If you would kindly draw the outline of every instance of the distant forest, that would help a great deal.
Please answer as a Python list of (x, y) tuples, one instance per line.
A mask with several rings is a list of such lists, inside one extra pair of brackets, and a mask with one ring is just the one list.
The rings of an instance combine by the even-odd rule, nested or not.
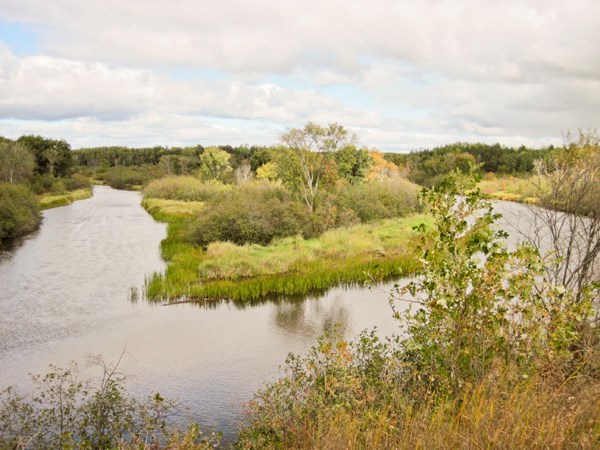
[[(407, 153), (398, 153), (388, 152), (382, 153), (384, 159), (398, 166), (409, 180), (424, 185), (431, 185), (456, 169), (466, 169), (469, 165), (478, 164), (482, 172), (509, 175), (518, 175), (532, 173), (535, 159), (544, 158), (556, 150), (552, 145), (538, 150), (521, 146), (517, 148), (494, 144), (458, 142), (425, 150), (414, 151)], [(161, 166), (168, 174), (188, 174), (198, 168), (200, 155), (204, 152), (205, 147), (199, 145), (191, 147), (165, 147), (131, 148), (119, 146), (78, 149), (73, 152), (74, 164), (83, 167), (107, 167), (148, 165)], [(273, 152), (277, 151), (277, 147), (267, 146), (238, 146), (223, 145), (216, 147), (230, 154), (229, 163), (234, 170), (247, 161), (253, 171), (271, 160)]]

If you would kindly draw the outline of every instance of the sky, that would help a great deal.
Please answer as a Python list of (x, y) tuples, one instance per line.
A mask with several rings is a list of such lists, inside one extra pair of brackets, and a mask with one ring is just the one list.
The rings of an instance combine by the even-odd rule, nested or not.
[(268, 145), (276, 143), (283, 132), (311, 121), (324, 125), (336, 121), (357, 134), (362, 145), (386, 151), (410, 151), (461, 141), (537, 147), (563, 143), (565, 131), (600, 127), (600, 0), (343, 0), (139, 0), (0, 0), (0, 136), (15, 138), (28, 133), (67, 140), (73, 148), (107, 145), (145, 146), (230, 145)]

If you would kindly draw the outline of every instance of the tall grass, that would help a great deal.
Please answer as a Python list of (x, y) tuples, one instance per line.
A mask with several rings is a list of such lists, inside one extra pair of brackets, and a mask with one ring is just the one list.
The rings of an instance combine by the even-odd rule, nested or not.
[(497, 176), (493, 174), (488, 174), (476, 185), (486, 197), (497, 200), (524, 202), (525, 203), (537, 203), (539, 200), (540, 188), (543, 190), (547, 184), (545, 180), (536, 175), (532, 175), (528, 177), (502, 176)]
[(374, 277), (386, 279), (405, 275), (416, 269), (417, 263), (409, 244), (413, 234), (412, 227), (429, 219), (425, 216), (416, 215), (401, 219), (393, 219), (380, 222), (330, 230), (318, 238), (307, 239), (297, 236), (277, 240), (267, 246), (252, 244), (240, 245), (224, 242), (211, 243), (205, 251), (187, 242), (185, 237), (194, 213), (202, 207), (200, 203), (153, 199), (145, 199), (143, 205), (156, 219), (168, 222), (168, 236), (161, 244), (162, 256), (169, 263), (164, 274), (155, 273), (147, 279), (145, 292), (148, 299), (156, 301), (172, 301), (182, 298), (199, 301), (225, 298), (240, 301), (253, 301), (266, 296), (303, 294), (345, 283), (363, 282)]
[(211, 200), (220, 195), (233, 189), (233, 186), (224, 184), (217, 181), (202, 181), (197, 178), (189, 176), (170, 176), (151, 181), (144, 189), (144, 196), (147, 198), (155, 198), (188, 201), (196, 201), (203, 202)]
[[(273, 428), (260, 426), (244, 428), (238, 448), (350, 449), (440, 449), (594, 449), (600, 447), (600, 381), (574, 381), (558, 388), (540, 376), (514, 385), (499, 383), (494, 385), (482, 384), (465, 389), (463, 394), (455, 399), (435, 400), (429, 397), (422, 398), (420, 402), (409, 402), (405, 397), (392, 395), (378, 404), (361, 407), (324, 407), (313, 416), (292, 413), (285, 421), (285, 429), (281, 429), (283, 417), (269, 416), (264, 418)], [(302, 405), (296, 405), (299, 411)]]
[(598, 355), (590, 353), (588, 360), (570, 372), (564, 373), (543, 368), (525, 377), (518, 366), (501, 362), (481, 380), (462, 386), (459, 392), (443, 394), (434, 388), (435, 380), (426, 378), (412, 379), (405, 369), (415, 362), (406, 356), (395, 340), (381, 341), (374, 332), (363, 332), (353, 341), (342, 340), (338, 332), (334, 331), (321, 337), (308, 353), (302, 356), (290, 355), (286, 361), (285, 376), (258, 392), (249, 405), (247, 420), (242, 426), (237, 448), (252, 449), (294, 448), (299, 449), (530, 449), (600, 448), (600, 379), (595, 369)]
[(261, 274), (242, 279), (238, 277), (207, 281), (198, 277), (194, 270), (197, 263), (193, 258), (179, 258), (167, 268), (165, 275), (155, 273), (146, 281), (146, 296), (151, 300), (158, 301), (184, 299), (192, 301), (200, 301), (226, 299), (245, 302), (258, 300), (267, 297), (276, 297), (282, 295), (294, 295), (305, 294), (343, 284), (350, 285), (374, 280), (378, 281), (409, 275), (419, 266), (413, 255), (408, 253), (378, 258), (369, 258), (362, 255), (342, 260), (323, 259), (315, 261), (308, 267), (300, 269), (296, 272)]
[(194, 201), (168, 200), (159, 198), (147, 198), (143, 200), (142, 206), (149, 212), (154, 215), (155, 214), (163, 221), (169, 221), (170, 218), (195, 215), (201, 211), (204, 207), (204, 202)]

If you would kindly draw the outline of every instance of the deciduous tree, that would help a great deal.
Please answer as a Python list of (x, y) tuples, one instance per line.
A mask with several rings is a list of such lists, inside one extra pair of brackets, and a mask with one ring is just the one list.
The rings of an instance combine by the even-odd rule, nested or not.
[(223, 175), (231, 171), (232, 169), (229, 163), (229, 154), (225, 151), (215, 147), (207, 147), (200, 156), (200, 176), (205, 179), (217, 179)]
[(30, 177), (33, 173), (35, 165), (35, 160), (30, 151), (21, 144), (7, 141), (5, 142), (0, 142), (0, 180), (8, 182), (12, 184), (22, 181)]
[(23, 145), (31, 151), (35, 158), (36, 164), (35, 171), (40, 174), (49, 174), (57, 176), (67, 176), (73, 164), (73, 158), (70, 146), (65, 140), (59, 140), (49, 139), (38, 136), (29, 135), (20, 137), (16, 142)]
[(568, 135), (569, 143), (552, 158), (536, 161), (537, 181), (537, 189), (541, 208), (531, 206), (532, 224), (530, 230), (522, 230), (535, 246), (548, 251), (546, 268), (547, 278), (551, 281), (581, 292), (584, 286), (600, 281), (600, 181), (600, 137), (596, 131), (580, 132), (576, 139)]
[(344, 127), (336, 123), (332, 123), (325, 127), (309, 122), (302, 128), (295, 128), (282, 135), (280, 140), (289, 151), (282, 155), (282, 151), (276, 154), (276, 160), (278, 167), (286, 173), (281, 178), (283, 182), (300, 194), (308, 209), (312, 213), (315, 209), (315, 205), (322, 186), (322, 182), (331, 166), (332, 160), (331, 155), (347, 147), (356, 146), (357, 136), (348, 132)]

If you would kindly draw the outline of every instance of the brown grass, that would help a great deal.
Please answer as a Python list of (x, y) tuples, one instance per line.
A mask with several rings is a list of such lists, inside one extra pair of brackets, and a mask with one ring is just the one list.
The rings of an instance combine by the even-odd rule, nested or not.
[[(320, 418), (306, 417), (284, 433), (283, 441), (276, 444), (261, 441), (260, 448), (330, 449), (438, 449), (442, 450), (469, 449), (600, 449), (600, 380), (575, 380), (566, 385), (558, 386), (536, 377), (510, 387), (503, 383), (490, 386), (484, 384), (466, 389), (458, 399), (434, 404), (425, 398), (418, 404), (407, 405), (397, 400), (374, 410), (340, 408), (336, 411), (324, 411)], [(242, 448), (258, 448), (254, 440), (244, 440)]]

